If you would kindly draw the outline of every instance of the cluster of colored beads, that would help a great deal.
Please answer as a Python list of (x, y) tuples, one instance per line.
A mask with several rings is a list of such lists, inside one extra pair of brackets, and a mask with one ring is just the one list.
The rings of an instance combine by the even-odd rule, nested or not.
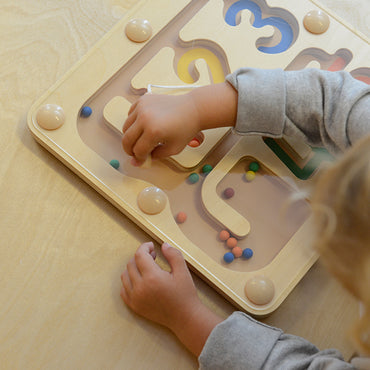
[(260, 167), (258, 163), (256, 162), (251, 162), (249, 165), (248, 169), (246, 172), (245, 177), (247, 182), (249, 182), (253, 181), (256, 175), (256, 173), (259, 169)]
[(250, 248), (243, 249), (238, 246), (237, 245), (237, 239), (229, 235), (231, 234), (226, 230), (222, 230), (219, 234), (219, 239), (226, 242), (226, 246), (231, 249), (231, 251), (224, 254), (224, 260), (226, 263), (230, 263), (236, 258), (242, 257), (246, 259), (252, 258), (253, 252)]
[(245, 248), (243, 251), (241, 247), (236, 246), (229, 252), (225, 253), (223, 258), (226, 263), (230, 263), (236, 258), (242, 257), (243, 258), (247, 260), (251, 258), (253, 255), (253, 251), (249, 248)]
[[(192, 184), (194, 184), (198, 182), (200, 177), (199, 176), (197, 173), (193, 172), (188, 177), (188, 181)], [(208, 164), (206, 164), (202, 167), (201, 172), (206, 175), (213, 169), (212, 165)]]

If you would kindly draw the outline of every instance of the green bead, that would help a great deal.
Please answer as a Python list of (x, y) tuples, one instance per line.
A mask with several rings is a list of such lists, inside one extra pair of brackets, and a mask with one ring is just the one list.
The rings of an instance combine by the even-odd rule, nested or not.
[(119, 161), (115, 159), (112, 159), (109, 163), (113, 168), (118, 169), (120, 165)]
[(258, 171), (260, 167), (258, 163), (256, 162), (251, 162), (249, 166), (249, 169), (254, 172), (257, 172)]
[(199, 175), (196, 173), (191, 173), (188, 178), (188, 179), (191, 184), (195, 184), (199, 179)]
[(208, 173), (213, 169), (212, 165), (208, 164), (204, 165), (202, 168), (202, 172), (204, 173)]

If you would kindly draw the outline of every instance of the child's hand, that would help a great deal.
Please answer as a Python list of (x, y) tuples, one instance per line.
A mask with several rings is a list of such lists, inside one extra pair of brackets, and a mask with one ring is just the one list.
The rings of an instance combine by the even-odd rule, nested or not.
[(199, 356), (206, 341), (213, 328), (223, 320), (203, 304), (198, 297), (193, 281), (181, 252), (165, 243), (162, 246), (162, 253), (169, 263), (171, 268), (171, 272), (164, 271), (154, 262), (155, 256), (153, 243), (149, 242), (141, 245), (135, 254), (134, 258), (130, 260), (125, 271), (121, 275), (122, 284), (121, 295), (124, 302), (136, 313), (148, 319), (165, 326), (174, 332), (179, 339), (195, 356)]
[(168, 95), (158, 95), (146, 94), (141, 97), (131, 107), (128, 113), (128, 117), (123, 126), (123, 131), (124, 135), (122, 141), (123, 148), (129, 155), (133, 156), (135, 165), (141, 165), (149, 154), (154, 158), (162, 158), (179, 153), (200, 130), (198, 113), (191, 94), (187, 94), (174, 96)]
[(147, 156), (151, 154), (153, 158), (162, 158), (179, 153), (200, 131), (217, 127), (234, 126), (236, 121), (238, 94), (228, 82), (199, 87), (184, 95), (158, 95), (146, 94), (141, 97), (130, 108), (127, 119), (123, 126), (123, 134), (122, 145), (127, 154), (133, 156), (134, 164), (140, 166), (146, 160)]
[(200, 303), (192, 278), (180, 251), (166, 244), (161, 245), (163, 254), (168, 261), (172, 271), (168, 272), (161, 269), (153, 259), (154, 247), (152, 241), (141, 245), (127, 265), (127, 269), (122, 273), (121, 278), (123, 286), (121, 290), (121, 296), (124, 302), (136, 313), (148, 319), (163, 325), (173, 330), (191, 316), (192, 312)]

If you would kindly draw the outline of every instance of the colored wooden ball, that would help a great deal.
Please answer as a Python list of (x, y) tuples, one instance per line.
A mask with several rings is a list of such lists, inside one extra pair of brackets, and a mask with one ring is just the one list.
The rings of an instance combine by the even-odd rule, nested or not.
[(250, 182), (254, 180), (256, 175), (254, 171), (248, 170), (250, 171), (247, 171), (245, 175), (246, 181)]
[(206, 174), (207, 174), (213, 169), (212, 165), (208, 164), (204, 165), (202, 168), (202, 172)]
[(199, 175), (196, 173), (191, 173), (188, 178), (188, 181), (192, 184), (194, 184), (199, 181)]
[(232, 251), (233, 255), (237, 258), (241, 257), (243, 252), (242, 248), (241, 248), (237, 246), (233, 248)]
[(252, 249), (248, 248), (245, 248), (242, 253), (243, 257), (247, 259), (249, 259), (253, 256), (253, 252)]
[(229, 239), (230, 238), (230, 234), (227, 230), (224, 230), (220, 231), (219, 235), (219, 239), (222, 241), (225, 241)]
[(185, 222), (187, 218), (187, 214), (185, 212), (181, 211), (176, 215), (176, 222), (180, 224)]
[(81, 116), (86, 118), (88, 117), (92, 114), (92, 110), (91, 107), (87, 106), (84, 106), (81, 110), (80, 116), (81, 114)]
[(233, 197), (235, 193), (233, 188), (229, 188), (231, 187), (227, 188), (226, 188), (223, 193), (224, 197), (227, 199), (229, 199)]
[(231, 248), (231, 249), (237, 246), (237, 239), (233, 237), (229, 237), (231, 238), (227, 239), (226, 243), (227, 247)]
[(233, 254), (234, 253), (228, 252), (226, 253), (225, 253), (223, 258), (226, 263), (231, 263), (234, 259), (235, 258)]
[(200, 144), (199, 140), (195, 138), (194, 138), (188, 143), (188, 147), (189, 146), (194, 148), (199, 146)]
[(260, 167), (258, 163), (256, 162), (251, 162), (249, 165), (249, 170), (254, 171), (252, 172), (256, 172), (258, 171)]
[(112, 159), (109, 163), (113, 168), (118, 169), (120, 166), (120, 162), (118, 160), (114, 159)]

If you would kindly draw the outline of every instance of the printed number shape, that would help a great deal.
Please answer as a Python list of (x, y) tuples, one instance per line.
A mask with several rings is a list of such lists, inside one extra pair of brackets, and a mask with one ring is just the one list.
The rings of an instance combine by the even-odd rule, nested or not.
[(192, 62), (198, 59), (204, 59), (207, 63), (211, 72), (214, 84), (215, 83), (223, 82), (225, 77), (221, 63), (217, 57), (210, 50), (201, 48), (196, 48), (190, 50), (183, 54), (178, 63), (177, 68), (177, 73), (180, 79), (186, 83), (193, 84), (194, 80), (190, 74), (188, 69)]
[(261, 8), (255, 3), (249, 0), (241, 0), (236, 2), (230, 6), (226, 13), (225, 18), (226, 23), (232, 26), (236, 26), (236, 17), (239, 12), (245, 9), (250, 10), (254, 15), (254, 21), (252, 25), (257, 28), (260, 28), (267, 25), (271, 25), (279, 30), (281, 34), (281, 41), (277, 45), (269, 47), (265, 46), (259, 46), (258, 50), (264, 53), (273, 54), (277, 54), (286, 51), (290, 47), (293, 42), (294, 35), (291, 27), (288, 22), (283, 19), (279, 17), (270, 17), (263, 19), (262, 14)]

